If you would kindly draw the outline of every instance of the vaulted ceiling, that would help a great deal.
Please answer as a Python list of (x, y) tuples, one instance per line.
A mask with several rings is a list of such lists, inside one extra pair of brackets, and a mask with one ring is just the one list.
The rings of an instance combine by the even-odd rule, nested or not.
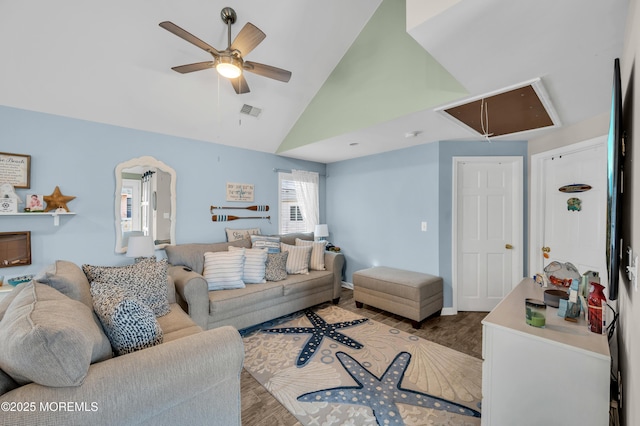
[[(0, 104), (8, 106), (328, 163), (439, 140), (481, 138), (436, 112), (439, 107), (474, 98), (538, 78), (563, 125), (573, 124), (606, 112), (609, 108), (613, 59), (621, 55), (627, 1), (540, 0), (536, 2), (515, 2), (507, 0), (443, 0), (427, 2), (416, 0), (323, 0), (222, 1), (182, 0), (88, 2), (76, 0), (14, 2), (0, 0), (0, 49), (3, 65), (0, 69)], [(207, 53), (157, 26), (161, 21), (170, 20), (218, 49), (226, 48), (227, 30), (219, 15), (224, 6), (234, 7), (239, 18), (232, 28), (232, 38), (249, 21), (264, 31), (268, 37), (245, 58), (292, 71), (292, 79), (285, 83), (246, 73), (251, 92), (237, 96), (228, 82), (211, 69), (188, 74), (175, 73), (170, 67), (211, 59)], [(240, 113), (245, 104), (261, 109), (259, 117)], [(514, 136), (521, 140), (548, 130), (539, 130)]]

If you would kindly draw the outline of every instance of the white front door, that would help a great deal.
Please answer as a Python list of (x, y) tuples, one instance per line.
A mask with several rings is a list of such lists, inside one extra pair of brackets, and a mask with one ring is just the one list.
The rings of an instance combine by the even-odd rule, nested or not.
[(523, 171), (523, 157), (454, 157), (453, 234), (453, 284), (456, 309), (462, 311), (490, 311), (521, 281), (523, 273), (523, 213), (522, 209)]
[[(531, 274), (543, 272), (543, 268), (552, 261), (571, 262), (581, 274), (588, 271), (599, 271), (601, 283), (607, 286), (606, 250), (607, 153), (606, 148), (606, 135), (588, 141), (532, 156), (532, 202), (535, 208), (532, 212), (532, 243), (530, 247), (530, 268)], [(584, 184), (592, 187), (588, 191), (571, 193), (560, 192), (559, 188), (572, 184)]]

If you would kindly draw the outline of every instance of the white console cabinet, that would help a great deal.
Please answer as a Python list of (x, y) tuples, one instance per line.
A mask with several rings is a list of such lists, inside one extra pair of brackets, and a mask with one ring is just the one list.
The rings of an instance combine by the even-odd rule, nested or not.
[(557, 308), (546, 307), (546, 328), (537, 328), (528, 325), (525, 320), (525, 298), (543, 299), (543, 290), (531, 279), (524, 279), (483, 321), (482, 425), (584, 425), (605, 426), (609, 424), (610, 351), (606, 335), (597, 335), (587, 329), (585, 319), (581, 317), (576, 324), (557, 316)]

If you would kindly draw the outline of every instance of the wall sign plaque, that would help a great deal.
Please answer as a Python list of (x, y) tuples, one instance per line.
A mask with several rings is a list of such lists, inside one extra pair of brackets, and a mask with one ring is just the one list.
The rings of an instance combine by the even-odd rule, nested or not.
[(30, 166), (31, 156), (29, 155), (15, 154), (0, 152), (0, 183), (10, 183), (16, 188), (30, 188)]
[(13, 213), (17, 213), (18, 209), (18, 200), (14, 198), (1, 198), (0, 201), (0, 214)]
[(229, 201), (250, 202), (254, 201), (254, 184), (230, 183), (226, 183), (226, 200)]
[(585, 184), (568, 184), (570, 185), (565, 185), (559, 188), (560, 193), (561, 192), (568, 193), (573, 193), (584, 192), (589, 190), (593, 188), (589, 185)]

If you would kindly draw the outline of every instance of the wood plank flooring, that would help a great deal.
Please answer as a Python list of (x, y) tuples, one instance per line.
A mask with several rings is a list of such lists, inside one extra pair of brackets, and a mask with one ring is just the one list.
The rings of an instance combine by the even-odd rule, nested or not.
[[(489, 313), (483, 312), (462, 312), (452, 316), (441, 316), (425, 320), (420, 329), (413, 329), (411, 321), (366, 305), (361, 309), (356, 308), (351, 290), (343, 288), (341, 300), (338, 306), (387, 325), (437, 343), (477, 358), (481, 359), (482, 349), (482, 328), (481, 321)], [(244, 368), (241, 375), (242, 417), (242, 426), (294, 426), (301, 425), (294, 416), (261, 386)]]

